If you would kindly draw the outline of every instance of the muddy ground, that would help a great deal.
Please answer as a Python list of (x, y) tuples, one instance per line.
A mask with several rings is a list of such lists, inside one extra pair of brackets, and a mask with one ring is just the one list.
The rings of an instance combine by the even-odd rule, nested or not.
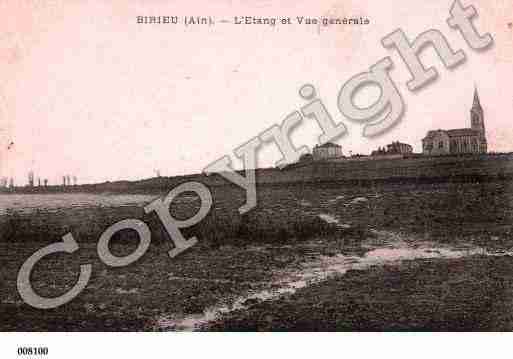
[[(236, 188), (213, 189), (214, 209), (202, 223), (185, 231), (188, 236), (196, 235), (200, 241), (197, 246), (172, 259), (166, 253), (173, 246), (156, 218), (145, 215), (141, 204), (121, 206), (72, 206), (61, 208), (8, 209), (0, 218), (0, 330), (134, 331), (139, 330), (508, 330), (513, 270), (509, 254), (513, 247), (513, 186), (508, 180), (485, 183), (399, 184), (362, 187), (345, 187), (338, 185), (273, 187), (259, 188), (259, 206), (246, 216), (238, 216), (237, 208), (244, 203), (243, 192)], [(67, 232), (72, 232), (80, 246), (77, 255), (51, 255), (36, 266), (32, 280), (35, 290), (42, 295), (55, 296), (65, 291), (76, 280), (79, 264), (93, 264), (93, 274), (87, 288), (71, 302), (52, 310), (37, 310), (22, 302), (16, 289), (16, 276), (21, 265), (34, 251), (58, 240)], [(96, 243), (103, 230), (116, 221), (128, 218), (139, 218), (148, 223), (152, 231), (152, 243), (147, 253), (137, 262), (122, 268), (109, 268), (97, 258)], [(359, 264), (371, 250), (391, 247), (410, 248), (421, 244), (431, 247), (429, 258), (386, 258), (376, 265), (360, 268)], [(138, 243), (133, 234), (121, 232), (113, 241), (112, 251), (118, 255), (129, 254)], [(497, 256), (469, 252), (461, 258), (441, 258), (436, 251), (463, 248), (481, 248)], [(178, 217), (189, 217), (198, 202), (185, 197), (170, 209)], [(341, 258), (342, 267), (330, 268), (330, 263)]]
[(351, 270), (343, 276), (304, 288), (292, 295), (270, 302), (259, 303), (247, 310), (235, 312), (201, 329), (213, 331), (509, 331), (513, 329), (513, 260), (512, 256), (496, 257), (475, 256), (470, 258), (448, 259), (420, 259), (403, 262), (397, 265), (375, 266), (365, 270)]

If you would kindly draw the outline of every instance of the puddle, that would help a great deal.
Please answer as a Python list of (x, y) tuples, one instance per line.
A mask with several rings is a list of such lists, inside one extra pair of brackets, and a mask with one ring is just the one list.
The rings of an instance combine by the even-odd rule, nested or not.
[(139, 292), (140, 291), (136, 288), (134, 288), (126, 290), (122, 288), (116, 288), (116, 293), (121, 294), (135, 294)]
[(329, 214), (325, 214), (323, 213), (324, 214), (319, 214), (318, 217), (329, 224), (338, 224), (339, 222), (335, 217)]
[[(229, 304), (225, 303), (205, 309), (204, 313), (186, 316), (181, 318), (174, 315), (159, 317), (156, 321), (155, 329), (162, 330), (192, 331), (233, 311), (243, 310), (261, 302), (277, 299), (282, 296), (295, 293), (299, 289), (324, 281), (333, 276), (340, 276), (353, 269), (360, 270), (368, 268), (375, 265), (398, 264), (402, 261), (424, 258), (445, 258), (449, 259), (475, 255), (503, 256), (512, 254), (506, 252), (490, 253), (483, 248), (467, 246), (462, 246), (455, 248), (431, 242), (420, 242), (411, 243), (412, 238), (405, 238), (396, 233), (384, 231), (373, 231), (382, 239), (381, 244), (370, 246), (371, 250), (361, 257), (341, 254), (333, 256), (316, 255), (313, 260), (306, 261), (300, 264), (300, 268), (286, 269), (274, 273), (274, 279), (265, 287), (234, 299)], [(321, 214), (318, 216), (329, 223), (339, 223), (336, 218), (327, 214)]]
[(364, 197), (357, 197), (353, 199), (353, 200), (346, 204), (346, 206), (349, 205), (353, 205), (355, 204), (368, 202), (368, 199)]
[(342, 223), (340, 223), (338, 219), (333, 216), (329, 214), (323, 213), (319, 214), (318, 217), (324, 221), (329, 224), (336, 224), (338, 227), (347, 229), (351, 227), (351, 225)]
[(335, 199), (328, 200), (328, 203), (334, 203), (344, 199), (345, 197), (344, 195), (340, 195), (334, 198)]

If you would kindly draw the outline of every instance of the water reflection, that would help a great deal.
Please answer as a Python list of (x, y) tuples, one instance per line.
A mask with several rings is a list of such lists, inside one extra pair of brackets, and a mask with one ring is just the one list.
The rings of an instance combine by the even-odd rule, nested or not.
[(6, 214), (9, 210), (21, 213), (28, 214), (40, 210), (47, 210), (49, 211), (67, 208), (86, 207), (104, 207), (137, 206), (141, 206), (155, 199), (156, 195), (130, 194), (98, 194), (76, 193), (61, 193), (57, 194), (0, 194), (0, 215)]

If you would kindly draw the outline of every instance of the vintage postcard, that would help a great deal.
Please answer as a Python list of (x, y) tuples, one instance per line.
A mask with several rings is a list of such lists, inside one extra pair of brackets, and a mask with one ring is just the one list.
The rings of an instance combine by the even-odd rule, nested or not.
[[(132, 332), (169, 342), (176, 332), (286, 332), (292, 342), (301, 342), (301, 332), (504, 332), (513, 330), (513, 2), (509, 0), (342, 0), (230, 1), (114, 0), (110, 1), (2, 0), (0, 6), (0, 330), (5, 335), (4, 358), (63, 357), (57, 340), (67, 332), (96, 332)], [(98, 353), (104, 344), (83, 346), (84, 353)], [(258, 346), (259, 338), (245, 339), (248, 345)], [(142, 339), (124, 340), (135, 345)]]

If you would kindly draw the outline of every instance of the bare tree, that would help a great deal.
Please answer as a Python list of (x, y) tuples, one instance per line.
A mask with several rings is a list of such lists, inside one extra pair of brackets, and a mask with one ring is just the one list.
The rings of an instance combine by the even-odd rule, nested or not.
[(28, 185), (31, 187), (35, 186), (34, 185), (34, 173), (31, 169), (31, 171), (29, 171), (28, 176)]

